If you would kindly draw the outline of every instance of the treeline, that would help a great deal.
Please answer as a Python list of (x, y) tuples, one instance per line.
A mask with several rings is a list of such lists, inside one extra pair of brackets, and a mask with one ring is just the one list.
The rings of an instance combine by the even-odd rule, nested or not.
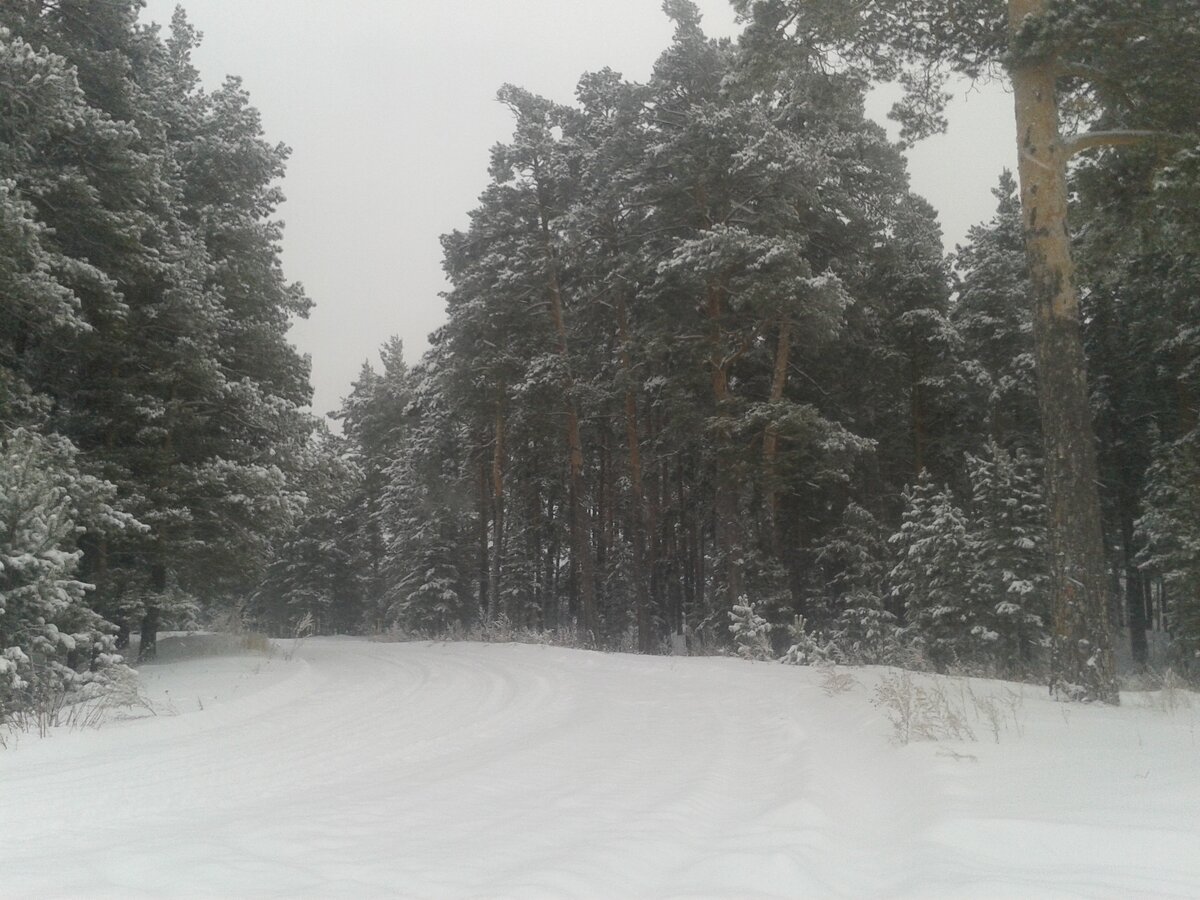
[[(707, 39), (693, 4), (671, 0), (676, 35), (644, 85), (605, 70), (583, 76), (571, 106), (507, 86), (499, 94), (515, 118), (513, 139), (492, 149), (491, 179), (465, 230), (444, 236), (448, 321), (411, 371), (394, 342), (385, 348), (382, 374), (366, 368), (341, 412), (346, 437), (330, 440), (313, 478), (320, 511), (285, 543), (257, 600), (263, 618), (283, 623), (308, 612), (337, 626), (393, 627), (431, 635), (479, 622), (577, 633), (586, 643), (656, 652), (681, 643), (729, 645), (732, 610), (741, 626), (757, 615), (773, 626), (776, 653), (877, 663), (918, 652), (932, 663), (1007, 672), (1044, 670), (1051, 628), (1048, 551), (1030, 288), (1020, 205), (1011, 175), (999, 179), (997, 215), (947, 260), (933, 210), (910, 191), (901, 150), (862, 112), (866, 78), (769, 47)], [(1146, 629), (1169, 629), (1181, 660), (1200, 648), (1200, 436), (1196, 418), (1200, 355), (1198, 154), (1153, 143), (1094, 155), (1072, 167), (1073, 215), (1100, 464), (1112, 620), (1129, 626), (1136, 660), (1147, 661)], [(1187, 111), (1163, 107), (1163, 127), (1188, 132)]]
[(0, 5), (0, 723), (15, 709), (103, 679), (132, 632), (140, 632), (142, 656), (153, 656), (159, 622), (185, 624), (202, 610), (250, 595), (271, 559), (273, 538), (303, 509), (304, 496), (292, 477), (309, 455), (308, 364), (284, 338), (290, 321), (310, 307), (302, 289), (283, 278), (279, 258), (281, 226), (274, 218), (287, 149), (264, 141), (258, 115), (236, 78), (214, 91), (203, 90), (189, 57), (199, 37), (178, 12), (168, 36), (138, 22), (138, 0), (1, 0)]
[[(947, 259), (932, 208), (910, 190), (900, 147), (863, 114), (870, 75), (889, 74), (890, 56), (867, 51), (895, 34), (899, 4), (873, 0), (857, 45), (836, 30), (851, 20), (810, 21), (819, 0), (742, 3), (750, 24), (740, 44), (706, 38), (691, 2), (667, 0), (676, 35), (645, 84), (606, 70), (584, 75), (569, 106), (508, 86), (499, 93), (516, 120), (512, 139), (492, 150), (491, 180), (464, 230), (444, 236), (448, 321), (411, 369), (395, 340), (383, 347), (381, 372), (366, 366), (340, 412), (344, 435), (317, 428), (308, 413), (308, 364), (284, 339), (289, 322), (310, 304), (280, 270), (279, 182), (288, 151), (264, 141), (258, 116), (237, 80), (206, 92), (189, 58), (199, 37), (179, 13), (167, 36), (137, 23), (138, 0), (0, 0), (0, 715), (103, 680), (134, 632), (148, 657), (161, 625), (183, 626), (230, 607), (283, 632), (310, 613), (320, 630), (445, 634), (477, 625), (568, 632), (588, 645), (652, 651), (736, 646), (797, 661), (885, 662), (921, 656), (932, 665), (1031, 675), (1045, 670), (1066, 596), (1049, 554), (1077, 524), (1047, 517), (1032, 298), (1022, 210), (1011, 175), (999, 178), (996, 216)], [(1075, 39), (1113, 11), (1089, 6), (1040, 35), (1076, 67), (1062, 82), (1062, 110), (1122, 145), (1080, 156), (1071, 166), (1071, 215), (1098, 460), (1109, 620), (1129, 626), (1134, 660), (1146, 662), (1148, 629), (1169, 632), (1177, 663), (1192, 666), (1200, 645), (1200, 153), (1197, 149), (1194, 34), (1140, 6), (1105, 42)], [(902, 118), (913, 135), (936, 126), (939, 84), (913, 80)], [(902, 53), (944, 53), (970, 75), (984, 58), (919, 42)], [(1078, 695), (1112, 698), (1105, 675)], [(1094, 91), (1082, 75), (1104, 63), (1107, 81)], [(1102, 640), (1071, 648), (1086, 668)], [(994, 29), (980, 29), (981, 53), (996, 53)], [(1129, 129), (1148, 118), (1160, 140)], [(1094, 437), (1067, 433), (1071, 452)]]

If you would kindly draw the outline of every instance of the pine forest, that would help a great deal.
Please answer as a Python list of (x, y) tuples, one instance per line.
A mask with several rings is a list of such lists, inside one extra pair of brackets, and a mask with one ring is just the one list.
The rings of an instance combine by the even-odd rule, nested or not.
[[(690, 0), (662, 3), (675, 33), (644, 81), (607, 69), (582, 73), (569, 104), (506, 83), (496, 97), (511, 115), (511, 137), (491, 148), (487, 184), (461, 229), (442, 235), (445, 319), (418, 360), (392, 338), (361, 372), (330, 422), (310, 409), (309, 361), (289, 342), (288, 329), (313, 303), (281, 265), (283, 178), (290, 149), (269, 139), (241, 81), (206, 89), (192, 58), (201, 38), (181, 8), (166, 28), (143, 24), (138, 0), (0, 0), (0, 722), (69, 696), (119, 689), (136, 663), (154, 659), (158, 635), (231, 622), (277, 637), (307, 632), (435, 639), (520, 639), (650, 655), (739, 655), (750, 659), (968, 673), (1048, 685), (1062, 699), (1117, 701), (1119, 672), (1159, 664), (1193, 680), (1200, 675), (1200, 20), (1195, 0), (969, 0), (736, 0), (741, 38), (710, 38)], [(958, 86), (989, 78), (1009, 85), (1016, 107), (1018, 170), (994, 173), (994, 214), (947, 254), (935, 209), (911, 189), (904, 150), (945, 127), (944, 106)], [(869, 90), (884, 81), (901, 85), (898, 140), (865, 112)]]

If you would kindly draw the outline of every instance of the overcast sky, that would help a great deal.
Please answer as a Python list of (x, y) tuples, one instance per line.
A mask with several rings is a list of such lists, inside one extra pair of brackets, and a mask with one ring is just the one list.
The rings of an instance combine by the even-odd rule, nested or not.
[[(493, 96), (505, 81), (568, 103), (581, 73), (609, 66), (633, 80), (645, 80), (673, 31), (657, 0), (183, 0), (191, 20), (205, 35), (195, 60), (207, 85), (217, 86), (227, 74), (241, 75), (271, 139), (294, 148), (286, 180), (284, 264), (288, 278), (301, 281), (317, 305), (308, 321), (297, 323), (291, 337), (312, 358), (316, 413), (335, 410), (366, 359), (378, 363), (377, 349), (391, 334), (401, 335), (410, 364), (427, 348), (426, 335), (443, 321), (439, 235), (464, 224), (485, 182), (489, 147), (511, 135), (511, 119)], [(995, 206), (990, 191), (1004, 166), (1015, 167), (1011, 100), (996, 87), (970, 92), (952, 106), (950, 133), (929, 140), (909, 154), (913, 186), (939, 210), (949, 249), (963, 240), (968, 226), (987, 219)], [(734, 36), (733, 14), (726, 0), (698, 0), (710, 35)], [(177, 0), (147, 0), (146, 19), (167, 25)]]

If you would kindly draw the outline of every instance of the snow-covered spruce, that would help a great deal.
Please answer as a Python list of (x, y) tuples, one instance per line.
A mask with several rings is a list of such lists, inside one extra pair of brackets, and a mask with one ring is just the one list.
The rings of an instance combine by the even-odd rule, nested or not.
[(28, 429), (20, 428), (0, 434), (0, 726), (33, 711), (53, 711), (60, 707), (66, 694), (102, 688), (122, 663), (114, 644), (115, 628), (86, 605), (86, 594), (92, 587), (75, 577), (81, 554), (76, 542), (89, 522), (96, 534), (139, 528), (138, 523), (112, 507), (113, 486), (79, 471), (75, 450), (65, 439), (44, 437)]

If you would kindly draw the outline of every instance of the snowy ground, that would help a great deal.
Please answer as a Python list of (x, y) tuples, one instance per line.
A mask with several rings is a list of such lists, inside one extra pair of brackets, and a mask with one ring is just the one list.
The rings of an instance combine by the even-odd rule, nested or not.
[(0, 896), (7, 897), (687, 897), (1200, 897), (1200, 704), (1165, 712), (1151, 695), (1126, 695), (1120, 709), (1054, 705), (1039, 690), (987, 682), (947, 682), (942, 689), (978, 740), (895, 743), (888, 717), (870, 702), (884, 670), (855, 671), (849, 690), (828, 696), (829, 678), (818, 671), (734, 660), (637, 657), (519, 645), (388, 644), (319, 638), (302, 644), (294, 658), (205, 654), (144, 667), (143, 682), (160, 715), (22, 740), (0, 752)]

